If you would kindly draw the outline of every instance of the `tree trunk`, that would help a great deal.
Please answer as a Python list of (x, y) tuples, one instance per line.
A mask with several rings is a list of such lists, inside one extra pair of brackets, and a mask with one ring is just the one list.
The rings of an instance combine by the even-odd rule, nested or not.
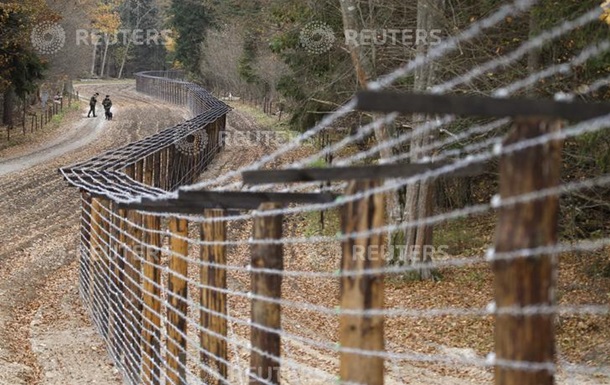
[(127, 43), (124, 55), (122, 59), (122, 60), (118, 75), (118, 79), (121, 79), (128, 54), (131, 44), (132, 40), (133, 39), (129, 38)]
[(98, 43), (96, 39), (93, 39), (93, 45), (92, 60), (91, 71), (91, 75), (95, 75), (96, 60), (97, 52), (97, 47)]
[(107, 55), (109, 44), (109, 34), (105, 32), (104, 37), (105, 41), (105, 45), (103, 57), (100, 72), (100, 78), (103, 78), (104, 76), (105, 67), (106, 63)]
[(8, 128), (12, 128), (14, 124), (14, 118), (13, 114), (15, 98), (15, 94), (13, 89), (9, 88), (4, 94), (3, 103), (3, 116), (2, 121), (4, 125), (8, 126)]
[[(403, 217), (409, 223), (414, 223), (430, 216), (433, 212), (434, 182), (430, 180), (426, 180), (407, 185), (404, 213)], [(426, 252), (431, 245), (433, 231), (432, 226), (420, 224), (407, 227), (404, 232), (404, 247), (401, 258), (404, 262), (417, 263), (430, 262), (430, 255)], [(417, 30), (429, 31), (439, 28), (440, 21), (445, 4), (445, 0), (418, 0)], [(434, 83), (436, 63), (432, 62), (426, 66), (419, 67), (415, 72), (414, 91), (419, 92), (424, 91)], [(412, 163), (421, 161), (423, 157), (427, 155), (421, 148), (429, 145), (434, 139), (434, 133), (423, 133), (412, 137), (410, 145), (410, 159)], [(420, 114), (413, 114), (413, 128), (421, 125), (427, 120), (428, 116)], [(419, 272), (419, 279), (428, 279), (432, 278), (431, 270), (423, 267)], [(417, 54), (425, 54), (428, 49), (428, 45), (418, 42), (417, 49)]]
[[(356, 73), (359, 87), (362, 89), (367, 89), (369, 77), (375, 76), (375, 52), (374, 45), (367, 47), (353, 43), (352, 39), (346, 39)], [(361, 31), (367, 26), (363, 25), (359, 16), (359, 0), (340, 0), (343, 24), (346, 35), (348, 30)], [(400, 209), (399, 198), (397, 194), (391, 193), (387, 197), (386, 211), (389, 224), (396, 224), (400, 219)], [(375, 136), (377, 143), (386, 142), (390, 140), (390, 136), (387, 126), (381, 126), (375, 129)], [(387, 148), (380, 151), (380, 159), (386, 159), (392, 157), (393, 153), (392, 148)], [(369, 0), (369, 20), (373, 22), (373, 3)], [(388, 261), (393, 258), (393, 248), (390, 248), (386, 251), (392, 255), (386, 256)], [(366, 49), (371, 49), (371, 57), (367, 56)], [(393, 242), (392, 236), (388, 236), (388, 242)], [(378, 119), (380, 115), (374, 114), (373, 119)]]
[(74, 90), (73, 81), (71, 78), (68, 78), (64, 83), (63, 89), (63, 93), (72, 94), (70, 95), (74, 94)]
[[(353, 45), (351, 39), (347, 39), (348, 47), (356, 73), (359, 87), (362, 89), (366, 89), (368, 85), (368, 79), (375, 74), (374, 63), (372, 59), (368, 57), (365, 48), (371, 48), (360, 45)], [(359, 1), (355, 0), (340, 0), (343, 20), (343, 25), (345, 30), (352, 30), (361, 31), (365, 26), (362, 25), (358, 16)], [(382, 126), (375, 130), (376, 141), (379, 143), (389, 140), (388, 132), (386, 127)], [(381, 152), (381, 158), (388, 158), (392, 156), (392, 149), (383, 149)]]

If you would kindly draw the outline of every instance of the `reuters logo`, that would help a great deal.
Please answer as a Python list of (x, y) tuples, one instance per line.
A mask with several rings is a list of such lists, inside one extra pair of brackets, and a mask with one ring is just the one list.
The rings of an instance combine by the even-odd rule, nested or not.
[(62, 26), (56, 23), (45, 21), (35, 26), (32, 31), (30, 38), (34, 48), (40, 53), (46, 55), (51, 55), (60, 51), (64, 46), (66, 39), (65, 31)]
[(174, 135), (174, 144), (177, 151), (188, 156), (195, 156), (201, 153), (206, 149), (208, 142), (208, 136), (206, 131), (202, 129), (195, 132), (189, 132), (193, 130), (188, 127), (180, 127), (175, 130)]
[(305, 50), (312, 54), (322, 54), (328, 52), (332, 47), (336, 40), (335, 34), (330, 26), (325, 23), (317, 21), (314, 21), (307, 24), (300, 32), (300, 41)]

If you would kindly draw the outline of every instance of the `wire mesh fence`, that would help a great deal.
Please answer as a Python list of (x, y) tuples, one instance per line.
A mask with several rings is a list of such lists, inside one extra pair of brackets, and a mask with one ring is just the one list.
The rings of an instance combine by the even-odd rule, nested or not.
[[(608, 104), (578, 107), (565, 92), (555, 102), (527, 101), (532, 111), (508, 96), (539, 80), (570, 69), (610, 48), (603, 40), (584, 51), (565, 67), (551, 66), (495, 91), (496, 98), (484, 98), (473, 105), (468, 99), (443, 99), (456, 85), (516, 60), (548, 41), (596, 20), (600, 10), (591, 10), (538, 35), (514, 51), (431, 89), (446, 105), (393, 103), (390, 99), (408, 97), (380, 92), (401, 77), (441, 56), (505, 18), (528, 9), (534, 1), (509, 2), (467, 30), (370, 85), (373, 95), (360, 94), (309, 130), (251, 164), (210, 179), (197, 179), (221, 148), (228, 107), (197, 86), (183, 81), (177, 72), (150, 72), (137, 75), (137, 90), (189, 108), (195, 117), (181, 125), (61, 171), (82, 193), (80, 288), (82, 297), (117, 366), (130, 384), (299, 384), (466, 383), (494, 381), (498, 384), (609, 383), (610, 371), (607, 361), (580, 356), (578, 344), (593, 344), (591, 334), (608, 335), (608, 293), (583, 294), (587, 285), (575, 289), (573, 280), (586, 279), (579, 266), (608, 256), (610, 240), (605, 228), (575, 240), (563, 237), (560, 226), (567, 198), (579, 194), (598, 194), (606, 208), (610, 175), (602, 173), (569, 179), (561, 176), (566, 141), (606, 130), (610, 124)], [(418, 215), (396, 220), (396, 196), (417, 185), (420, 192), (430, 192), (433, 181), (455, 181), (478, 172), (493, 163), (498, 179), (487, 187), (493, 197), (437, 210), (415, 205)], [(399, 119), (401, 112), (436, 114), (433, 118), (359, 151), (343, 151), (354, 143)], [(356, 110), (376, 110), (379, 118), (336, 140), (327, 140), (334, 121)], [(465, 113), (489, 117), (452, 134), (438, 135)], [(384, 148), (401, 149), (378, 164), (369, 164)], [(602, 78), (586, 87), (585, 94), (609, 85), (610, 78)], [(327, 168), (307, 168), (317, 159), (330, 159)], [(576, 327), (580, 340), (565, 340), (566, 330)], [(466, 238), (478, 241), (465, 253), (463, 243)], [(436, 242), (427, 237), (433, 226), (440, 235)], [(459, 225), (466, 236), (451, 237)], [(409, 242), (415, 228), (420, 239)], [(324, 228), (314, 227), (321, 216)], [(412, 142), (431, 135), (433, 140)]]

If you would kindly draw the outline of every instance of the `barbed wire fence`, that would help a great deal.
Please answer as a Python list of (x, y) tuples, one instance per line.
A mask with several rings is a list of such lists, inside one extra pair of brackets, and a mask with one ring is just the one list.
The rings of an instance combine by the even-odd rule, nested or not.
[[(569, 362), (558, 349), (556, 319), (569, 316), (608, 318), (610, 309), (606, 303), (569, 303), (557, 299), (559, 257), (569, 253), (602, 253), (610, 247), (608, 235), (567, 242), (558, 236), (561, 197), (610, 185), (610, 175), (604, 174), (565, 183), (560, 177), (563, 141), (606, 130), (610, 124), (609, 105), (573, 101), (575, 94), (560, 93), (554, 101), (513, 99), (508, 96), (556, 73), (566, 74), (578, 65), (610, 49), (607, 41), (593, 43), (567, 64), (550, 66), (493, 92), (493, 98), (447, 95), (453, 88), (488, 71), (513, 62), (546, 43), (598, 19), (597, 8), (535, 36), (510, 53), (432, 88), (430, 94), (389, 93), (383, 90), (418, 67), (447, 54), (505, 18), (529, 10), (534, 0), (519, 0), (504, 5), (488, 17), (375, 82), (314, 127), (251, 164), (212, 179), (197, 180), (222, 148), (228, 107), (200, 87), (182, 80), (180, 72), (160, 71), (136, 74), (137, 90), (190, 109), (193, 119), (61, 171), (68, 182), (81, 189), (80, 294), (114, 361), (128, 384), (155, 384), (375, 384), (431, 381), (438, 368), (484, 383), (495, 379), (495, 384), (551, 384), (556, 380), (578, 383), (583, 375), (600, 383), (610, 381), (609, 366)], [(468, 205), (410, 221), (389, 223), (386, 212), (387, 197), (412, 183), (471, 175), (493, 160), (499, 163), (498, 193), (489, 202)], [(484, 255), (469, 257), (448, 254), (428, 261), (419, 259), (388, 263), (387, 235), (423, 225), (441, 225), (457, 219), (473, 220), (497, 216), (495, 238)], [(470, 307), (426, 306), (421, 299), (411, 300), (398, 281), (422, 269), (489, 269), (494, 276), (493, 291)], [(480, 332), (493, 330), (493, 348), (485, 354), (455, 354), (449, 349), (418, 349), (408, 342), (413, 320), (438, 327), (449, 320), (485, 325)], [(465, 116), (480, 116), (494, 119), (436, 139), (417, 151), (427, 154), (419, 163), (408, 163), (412, 150), (400, 152), (376, 165), (369, 164), (383, 148), (395, 148), (416, 136), (439, 131)], [(401, 114), (429, 113), (439, 117), (359, 152), (336, 156), (381, 126), (394, 123)], [(294, 153), (332, 128), (333, 123), (355, 110), (377, 112), (381, 117), (336, 142), (324, 141), (322, 148)], [(320, 212), (337, 215), (336, 234), (307, 234), (304, 223)], [(596, 91), (610, 84), (607, 76), (578, 91), (580, 95)], [(330, 168), (307, 168), (312, 162), (333, 154)], [(468, 145), (451, 147), (470, 138)]]

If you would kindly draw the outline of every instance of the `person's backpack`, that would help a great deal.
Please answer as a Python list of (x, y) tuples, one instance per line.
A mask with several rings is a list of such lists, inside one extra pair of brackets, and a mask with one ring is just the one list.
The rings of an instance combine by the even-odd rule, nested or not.
[(92, 105), (92, 106), (96, 104), (97, 102), (97, 100), (94, 95), (90, 100), (90, 105)]

